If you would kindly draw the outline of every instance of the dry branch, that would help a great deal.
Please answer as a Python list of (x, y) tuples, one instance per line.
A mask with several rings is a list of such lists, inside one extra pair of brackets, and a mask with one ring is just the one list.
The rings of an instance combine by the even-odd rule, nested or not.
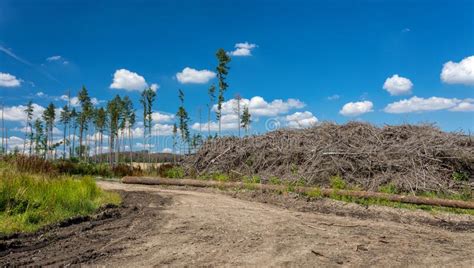
[[(217, 172), (227, 173), (232, 170), (247, 175), (259, 175), (265, 180), (274, 176), (284, 180), (296, 180), (304, 179), (308, 185), (328, 185), (330, 176), (339, 175), (354, 186), (373, 191), (384, 185), (392, 184), (404, 192), (418, 192), (431, 191), (453, 193), (471, 190), (474, 184), (474, 143), (470, 136), (459, 133), (446, 133), (431, 125), (406, 125), (377, 127), (366, 123), (353, 122), (343, 125), (325, 123), (312, 128), (301, 130), (284, 129), (261, 135), (242, 138), (226, 137), (211, 140), (206, 142), (197, 153), (186, 158), (184, 164), (188, 171), (194, 170), (199, 174)], [(463, 174), (463, 181), (453, 180), (453, 174)]]

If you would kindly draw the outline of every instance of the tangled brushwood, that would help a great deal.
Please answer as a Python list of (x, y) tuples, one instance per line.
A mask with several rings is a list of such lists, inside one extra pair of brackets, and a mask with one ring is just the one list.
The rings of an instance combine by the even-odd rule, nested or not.
[(339, 176), (352, 186), (368, 190), (377, 190), (386, 185), (394, 186), (398, 191), (419, 193), (430, 191), (448, 193), (458, 193), (462, 191), (472, 191), (474, 184), (474, 141), (471, 136), (460, 133), (450, 133), (444, 132), (432, 125), (406, 125), (377, 127), (366, 123), (353, 122), (343, 125), (324, 123), (312, 128), (301, 130), (282, 129), (258, 136), (252, 136), (243, 138), (225, 137), (208, 141), (194, 154), (184, 159), (188, 172), (196, 172), (200, 174), (207, 174), (216, 172), (233, 173), (244, 175), (258, 175), (264, 180), (269, 180), (273, 177), (289, 181), (303, 180), (308, 185), (328, 186), (331, 176)]

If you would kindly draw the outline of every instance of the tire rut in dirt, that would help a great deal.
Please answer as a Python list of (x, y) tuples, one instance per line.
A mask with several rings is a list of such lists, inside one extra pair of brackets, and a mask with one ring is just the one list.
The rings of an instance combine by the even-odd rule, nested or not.
[(47, 265), (65, 265), (83, 263), (91, 263), (101, 259), (109, 257), (118, 253), (124, 248), (126, 243), (140, 238), (160, 228), (165, 223), (160, 214), (163, 207), (171, 203), (171, 199), (159, 195), (140, 192), (120, 192), (124, 203), (119, 207), (108, 207), (101, 209), (96, 215), (77, 217), (46, 227), (36, 232), (28, 234), (17, 234), (0, 237), (0, 266)]

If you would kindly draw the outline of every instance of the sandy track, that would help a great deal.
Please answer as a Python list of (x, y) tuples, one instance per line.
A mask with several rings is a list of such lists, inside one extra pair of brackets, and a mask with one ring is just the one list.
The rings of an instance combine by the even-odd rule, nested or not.
[(146, 191), (173, 199), (172, 204), (164, 209), (163, 214), (166, 223), (155, 233), (127, 245), (125, 250), (113, 258), (104, 260), (103, 264), (128, 266), (134, 264), (147, 266), (168, 264), (173, 265), (237, 265), (278, 266), (286, 265), (307, 266), (321, 265), (328, 266), (337, 266), (341, 265), (360, 266), (375, 265), (380, 266), (439, 265), (474, 266), (473, 254), (474, 233), (470, 232), (456, 233), (433, 227), (415, 226), (385, 221), (362, 220), (325, 214), (292, 211), (271, 205), (237, 199), (224, 195), (193, 191), (167, 190), (156, 187), (107, 183), (101, 183), (102, 188), (129, 191)]
[[(120, 216), (57, 228), (39, 235), (23, 238), (14, 238), (6, 242), (17, 246), (7, 255), (0, 255), (0, 266), (8, 264), (69, 264), (80, 263), (127, 267), (164, 265), (181, 266), (187, 265), (236, 266), (342, 266), (442, 266), (473, 267), (474, 231), (455, 232), (427, 225), (398, 223), (389, 220), (360, 219), (313, 212), (299, 212), (263, 203), (247, 201), (216, 193), (104, 182), (98, 182), (103, 189), (123, 191), (125, 208), (119, 208)], [(49, 237), (46, 243), (39, 243), (45, 237)], [(0, 254), (6, 251), (0, 247)]]

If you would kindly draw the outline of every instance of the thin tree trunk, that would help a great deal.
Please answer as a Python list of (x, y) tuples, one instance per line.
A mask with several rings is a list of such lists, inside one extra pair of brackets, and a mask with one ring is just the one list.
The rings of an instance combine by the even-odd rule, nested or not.
[(78, 127), (74, 126), (73, 140), (72, 147), (72, 156), (75, 157), (75, 144), (76, 136), (77, 128)]
[(222, 115), (220, 111), (219, 113), (219, 138), (221, 135), (221, 119)]
[(238, 134), (239, 138), (241, 137), (241, 133), (240, 120), (241, 122), (240, 115), (240, 97), (238, 97), (237, 102), (237, 107), (238, 123)]
[(29, 156), (33, 155), (32, 154), (33, 138), (33, 130), (31, 124), (29, 127), (30, 132), (29, 143), (30, 141), (29, 152)]
[(79, 153), (79, 157), (82, 161), (83, 159), (83, 150), (82, 146), (83, 138), (83, 132), (84, 130), (82, 126), (80, 126), (79, 129), (79, 147), (80, 145)]
[(119, 148), (119, 144), (120, 140), (118, 134), (117, 135), (115, 141), (116, 144), (115, 149), (115, 164), (116, 166), (119, 162), (118, 163), (119, 153), (120, 153), (119, 150), (120, 150)]
[(112, 161), (113, 145), (113, 135), (112, 131), (110, 131), (109, 144), (109, 163), (111, 167), (113, 165)]
[(22, 151), (23, 155), (24, 155), (26, 151), (26, 147), (27, 139), (28, 131), (29, 119), (27, 114), (27, 119), (26, 121), (24, 141), (23, 146), (23, 153)]
[(103, 144), (104, 146), (103, 141), (103, 130), (101, 130), (99, 136), (100, 134), (99, 138), (100, 139), (99, 143), (100, 141), (100, 146), (99, 151), (100, 149), (100, 156), (99, 163), (103, 164), (102, 163), (102, 157), (103, 159), (102, 148), (104, 147)]
[(67, 130), (66, 125), (64, 125), (63, 134), (63, 160), (65, 160), (66, 156), (66, 133), (67, 135), (66, 130)]
[(207, 122), (208, 128), (208, 137), (212, 136), (211, 135), (210, 123), (211, 119), (211, 109), (209, 105), (208, 110), (208, 118)]
[(133, 140), (132, 135), (134, 134), (132, 134), (130, 126), (129, 126), (128, 130), (129, 142), (129, 158), (131, 166), (133, 167), (133, 157), (132, 144)]

